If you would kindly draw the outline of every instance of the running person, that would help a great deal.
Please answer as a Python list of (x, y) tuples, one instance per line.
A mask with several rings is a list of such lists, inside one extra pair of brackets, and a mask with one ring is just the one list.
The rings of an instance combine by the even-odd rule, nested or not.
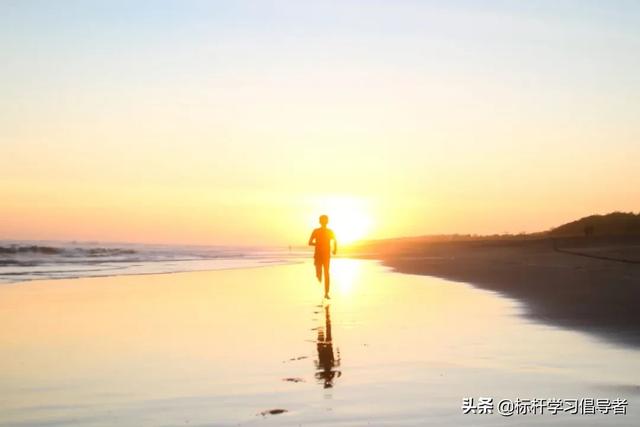
[[(309, 239), (308, 245), (315, 247), (314, 256), (314, 262), (316, 270), (316, 276), (319, 282), (322, 280), (323, 270), (324, 272), (325, 298), (329, 299), (330, 280), (330, 276), (329, 272), (331, 252), (335, 255), (337, 250), (337, 241), (334, 232), (330, 229), (326, 228), (329, 220), (328, 215), (320, 215), (319, 220), (321, 227), (314, 229)], [(333, 239), (333, 251), (331, 251), (331, 242)]]

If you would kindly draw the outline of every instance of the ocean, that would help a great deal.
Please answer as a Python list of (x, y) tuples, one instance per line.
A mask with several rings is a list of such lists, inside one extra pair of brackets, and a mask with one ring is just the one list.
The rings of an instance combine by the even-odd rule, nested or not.
[(125, 275), (169, 273), (178, 272), (258, 267), (267, 264), (282, 264), (294, 262), (308, 256), (308, 251), (299, 248), (275, 247), (162, 245), (120, 243), (40, 241), (20, 241), (0, 240), (0, 284), (43, 279), (57, 279)]

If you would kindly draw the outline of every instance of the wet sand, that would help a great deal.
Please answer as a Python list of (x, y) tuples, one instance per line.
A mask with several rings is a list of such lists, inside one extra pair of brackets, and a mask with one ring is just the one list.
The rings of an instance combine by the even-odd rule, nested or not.
[[(529, 321), (523, 314), (523, 304), (468, 285), (426, 276), (397, 274), (373, 261), (340, 259), (333, 260), (333, 300), (324, 305), (310, 263), (238, 270), (30, 282), (0, 286), (0, 426), (92, 426), (373, 425), (595, 425), (639, 425), (640, 415), (636, 405), (640, 398), (640, 351), (609, 344), (591, 336)], [(628, 415), (465, 415), (461, 409), (462, 398), (483, 396), (497, 399), (538, 398), (628, 398)]]
[(598, 239), (566, 238), (553, 240), (492, 241), (416, 244), (392, 249), (374, 256), (383, 259), (385, 264), (403, 273), (430, 275), (472, 284), (481, 288), (499, 292), (524, 303), (527, 315), (536, 320), (591, 333), (610, 341), (640, 348), (640, 238), (604, 238)]

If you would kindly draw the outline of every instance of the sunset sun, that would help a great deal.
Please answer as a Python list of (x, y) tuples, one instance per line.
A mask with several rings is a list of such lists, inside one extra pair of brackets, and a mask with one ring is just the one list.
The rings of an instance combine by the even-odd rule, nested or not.
[(372, 211), (365, 201), (354, 197), (344, 197), (334, 197), (324, 198), (315, 202), (314, 207), (319, 214), (313, 216), (313, 223), (317, 225), (317, 216), (320, 214), (326, 214), (330, 217), (329, 227), (335, 232), (338, 242), (342, 244), (349, 244), (362, 239), (366, 239), (372, 230), (373, 222)]

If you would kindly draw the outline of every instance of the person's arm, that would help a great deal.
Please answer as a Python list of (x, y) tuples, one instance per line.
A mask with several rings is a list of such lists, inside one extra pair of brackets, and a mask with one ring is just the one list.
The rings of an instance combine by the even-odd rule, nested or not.
[(336, 255), (337, 250), (338, 246), (337, 240), (335, 236), (335, 233), (333, 236), (334, 247), (333, 251), (333, 255)]
[(315, 229), (311, 234), (310, 239), (309, 237), (308, 245), (311, 246), (316, 246), (316, 242)]

